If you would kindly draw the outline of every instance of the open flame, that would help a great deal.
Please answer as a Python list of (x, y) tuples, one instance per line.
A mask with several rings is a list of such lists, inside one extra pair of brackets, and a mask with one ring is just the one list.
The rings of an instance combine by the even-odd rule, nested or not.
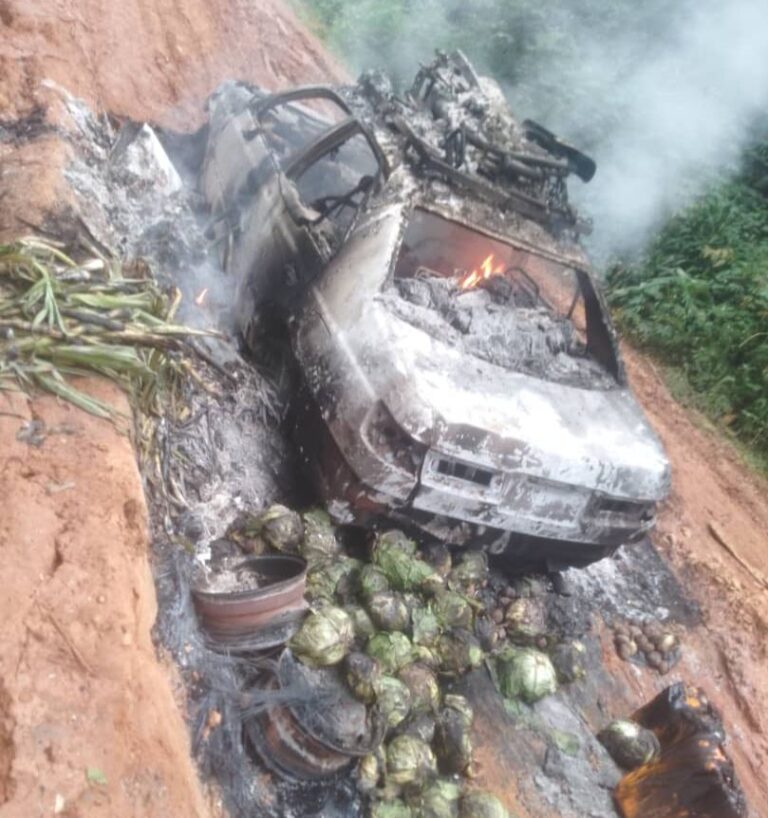
[(459, 279), (458, 285), (461, 290), (467, 290), (476, 287), (480, 282), (488, 279), (494, 276), (503, 274), (505, 269), (503, 264), (495, 261), (494, 254), (490, 253), (485, 259), (479, 267), (466, 274)]
[(204, 288), (195, 298), (194, 301), (196, 305), (201, 306), (205, 303), (208, 292), (208, 288)]

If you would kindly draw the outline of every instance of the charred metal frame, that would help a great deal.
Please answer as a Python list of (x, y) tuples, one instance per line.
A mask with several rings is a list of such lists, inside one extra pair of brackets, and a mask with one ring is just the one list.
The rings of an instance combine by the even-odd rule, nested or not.
[[(240, 199), (237, 231), (240, 326), (258, 326), (261, 305), (278, 292), (292, 315), (293, 348), (305, 382), (301, 405), (307, 412), (302, 438), (334, 516), (344, 522), (368, 522), (382, 516), (428, 531), (448, 542), (476, 542), (543, 559), (582, 564), (625, 542), (640, 539), (653, 525), (655, 503), (667, 493), (669, 474), (663, 451), (629, 392), (608, 308), (576, 238), (583, 228), (567, 201), (564, 179), (569, 172), (588, 180), (596, 171), (593, 161), (537, 124), (526, 121), (500, 146), (485, 138), (477, 127), (486, 113), (476, 115), (472, 128), (461, 121), (462, 108), (430, 95), (439, 82), (426, 67), (421, 73), (423, 88), (401, 100), (371, 80), (338, 92), (328, 86), (311, 86), (252, 100), (245, 106), (255, 130), (243, 118), (240, 139), (260, 141), (248, 193)], [(408, 222), (416, 208), (575, 271), (588, 326), (587, 352), (617, 383), (608, 391), (574, 388), (467, 360), (464, 366), (435, 340), (393, 316), (379, 297), (392, 285), (393, 271)], [(332, 237), (325, 217), (300, 200), (295, 183), (313, 163), (356, 134), (362, 134), (376, 159), (379, 183), (355, 191), (364, 194), (344, 235)], [(313, 99), (329, 100), (347, 116), (279, 163), (262, 131), (262, 116), (279, 105)], [(471, 67), (463, 61), (470, 95), (483, 93)], [(395, 441), (393, 452), (381, 449), (377, 439)], [(224, 175), (231, 179), (236, 169), (226, 166)], [(381, 438), (381, 423), (392, 428)]]
[(284, 171), (288, 179), (294, 179), (301, 175), (314, 161), (345, 141), (356, 132), (364, 136), (377, 160), (384, 180), (388, 178), (391, 171), (387, 159), (373, 135), (363, 122), (354, 115), (344, 99), (328, 85), (313, 85), (300, 87), (272, 95), (256, 101), (252, 107), (253, 112), (260, 123), (263, 117), (268, 111), (285, 104), (310, 99), (325, 99), (337, 105), (347, 114), (347, 118), (334, 126), (321, 137), (308, 145), (303, 152), (299, 153)]

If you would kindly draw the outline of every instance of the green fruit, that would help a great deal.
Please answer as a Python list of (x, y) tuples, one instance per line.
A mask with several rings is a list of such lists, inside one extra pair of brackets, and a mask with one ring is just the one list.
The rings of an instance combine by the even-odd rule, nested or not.
[(440, 627), (436, 616), (431, 607), (422, 605), (414, 607), (411, 612), (413, 639), (414, 644), (422, 646), (431, 647), (435, 645), (440, 634)]
[(436, 594), (433, 604), (433, 609), (437, 620), (442, 628), (451, 628), (455, 627), (467, 629), (471, 628), (473, 619), (473, 612), (472, 607), (466, 597), (454, 591), (446, 591)]
[(351, 691), (359, 700), (371, 705), (376, 699), (376, 686), (382, 675), (381, 666), (377, 660), (363, 653), (355, 652), (349, 654), (345, 659), (346, 681)]
[(371, 804), (370, 811), (370, 818), (413, 818), (413, 814), (409, 806), (399, 799), (390, 799), (388, 800), (376, 801)]
[(390, 674), (395, 673), (412, 661), (413, 657), (413, 647), (408, 637), (399, 632), (389, 633), (380, 632), (373, 636), (368, 642), (365, 652), (379, 661), (385, 672)]
[(311, 667), (328, 666), (336, 664), (342, 660), (349, 650), (354, 637), (352, 622), (346, 612), (338, 608), (329, 606), (319, 611), (308, 615), (297, 632), (290, 640), (289, 647), (301, 661)]
[(302, 516), (304, 530), (301, 545), (301, 553), (308, 562), (334, 557), (340, 553), (340, 546), (336, 538), (330, 517), (323, 509), (313, 509), (305, 512)]
[(408, 688), (411, 694), (412, 708), (413, 712), (435, 712), (440, 705), (440, 689), (435, 675), (429, 668), (422, 664), (414, 663), (406, 666), (399, 671), (398, 677)]
[(409, 798), (409, 802), (420, 818), (458, 818), (459, 806), (459, 800), (461, 796), (461, 787), (453, 781), (446, 779), (437, 779), (428, 783)]
[(423, 781), (427, 777), (436, 773), (436, 761), (431, 749), (427, 744), (414, 736), (402, 735), (392, 739), (386, 749), (386, 779), (400, 785)]
[(554, 693), (557, 688), (556, 672), (548, 656), (535, 649), (508, 647), (497, 659), (497, 674), (502, 695), (511, 699), (520, 699), (528, 704), (532, 704), (547, 695)]
[(367, 564), (360, 570), (359, 580), (360, 592), (363, 600), (370, 599), (375, 593), (390, 591), (390, 585), (384, 573), (373, 565)]
[(381, 630), (402, 632), (408, 628), (410, 621), (410, 612), (401, 595), (394, 592), (378, 592), (369, 597), (367, 606), (370, 617), (376, 627)]
[(465, 795), (460, 799), (459, 814), (459, 818), (509, 818), (509, 814), (501, 802), (492, 794), (485, 792), (475, 791)]
[(460, 629), (455, 629), (444, 634), (438, 639), (437, 652), (440, 658), (440, 668), (441, 672), (452, 675), (460, 675), (480, 666), (485, 656), (476, 638), (466, 630)]
[(376, 697), (376, 706), (378, 711), (384, 719), (387, 727), (392, 728), (397, 726), (408, 716), (411, 706), (410, 692), (405, 684), (392, 676), (381, 676), (374, 685)]

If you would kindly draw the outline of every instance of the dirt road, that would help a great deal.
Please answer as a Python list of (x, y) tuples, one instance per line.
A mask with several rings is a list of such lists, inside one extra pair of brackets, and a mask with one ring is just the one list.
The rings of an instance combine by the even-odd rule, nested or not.
[[(130, 444), (109, 425), (48, 400), (0, 402), (0, 469), (3, 637), (0, 646), (0, 816), (97, 815), (215, 815), (214, 801), (199, 783), (189, 757), (183, 709), (170, 669), (156, 659), (149, 636), (154, 610), (154, 590), (148, 573), (145, 510)], [(344, 73), (277, 0), (126, 0), (120, 3), (73, 0), (0, 0), (0, 234), (17, 235), (72, 206), (62, 174), (71, 150), (57, 132), (56, 95), (42, 81), (54, 81), (111, 116), (153, 120), (170, 127), (190, 130), (202, 121), (204, 96), (222, 79), (235, 77), (274, 87), (332, 79)], [(657, 543), (688, 591), (704, 608), (704, 623), (687, 639), (684, 664), (676, 671), (708, 689), (725, 716), (738, 771), (757, 814), (767, 815), (768, 791), (763, 771), (768, 761), (765, 727), (768, 679), (765, 673), (768, 593), (754, 573), (767, 573), (768, 485), (745, 469), (731, 449), (673, 401), (649, 361), (628, 350), (629, 371), (636, 391), (669, 451), (673, 467), (674, 493), (662, 516)], [(670, 681), (617, 662), (615, 672), (638, 702)], [(22, 424), (37, 416), (51, 426), (71, 423), (77, 432), (50, 434), (38, 449), (16, 439)], [(712, 523), (731, 550), (711, 535)]]
[[(732, 446), (714, 432), (706, 420), (675, 403), (653, 363), (635, 352), (625, 349), (625, 356), (633, 388), (665, 446), (672, 465), (672, 494), (662, 513), (654, 541), (682, 583), (688, 595), (701, 605), (703, 623), (688, 634), (683, 666), (676, 670), (683, 678), (704, 686), (724, 715), (739, 773), (756, 815), (768, 815), (768, 782), (764, 772), (768, 763), (768, 676), (765, 671), (768, 658), (768, 482), (747, 468)], [(644, 677), (638, 692), (647, 693), (649, 678)]]

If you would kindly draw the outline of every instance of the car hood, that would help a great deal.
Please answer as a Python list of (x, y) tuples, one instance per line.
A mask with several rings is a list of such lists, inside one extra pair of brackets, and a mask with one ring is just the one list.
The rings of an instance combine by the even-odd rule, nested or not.
[(619, 386), (609, 391), (591, 390), (550, 382), (508, 370), (467, 355), (397, 317), (377, 298), (367, 302), (357, 316), (335, 314), (316, 291), (329, 342), (338, 349), (332, 357), (355, 371), (361, 390), (371, 401), (382, 400), (404, 431), (427, 446), (454, 457), (494, 469), (523, 474), (548, 481), (571, 484), (611, 495), (641, 501), (659, 501), (669, 490), (669, 465), (662, 447), (628, 388)]
[(462, 353), (392, 315), (382, 305), (373, 303), (365, 325), (384, 341), (388, 354), (366, 372), (375, 390), (404, 429), (426, 445), (457, 457), (558, 482), (575, 484), (623, 497), (659, 500), (668, 492), (668, 463), (661, 445), (629, 390), (622, 386), (608, 391), (577, 388), (509, 371)]

